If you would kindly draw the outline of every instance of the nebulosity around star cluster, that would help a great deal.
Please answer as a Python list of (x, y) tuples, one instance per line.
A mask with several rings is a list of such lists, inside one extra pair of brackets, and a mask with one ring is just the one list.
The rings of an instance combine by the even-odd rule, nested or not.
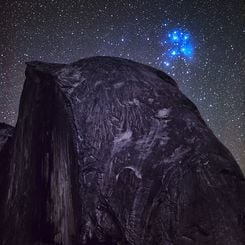
[(167, 34), (165, 38), (162, 43), (163, 49), (164, 49), (163, 58), (164, 59), (163, 64), (167, 67), (174, 67), (175, 66), (171, 66), (176, 60), (180, 59), (187, 63), (191, 61), (193, 57), (194, 53), (194, 48), (192, 38), (189, 32), (185, 30), (179, 29), (175, 29)]

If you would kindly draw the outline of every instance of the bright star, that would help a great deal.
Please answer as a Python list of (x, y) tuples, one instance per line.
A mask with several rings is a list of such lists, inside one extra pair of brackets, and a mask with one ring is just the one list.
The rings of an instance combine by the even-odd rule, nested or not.
[(174, 50), (174, 52), (173, 50), (171, 54), (173, 55), (173, 56), (177, 54), (178, 53)]
[(175, 34), (173, 37), (173, 40), (178, 40), (178, 38)]

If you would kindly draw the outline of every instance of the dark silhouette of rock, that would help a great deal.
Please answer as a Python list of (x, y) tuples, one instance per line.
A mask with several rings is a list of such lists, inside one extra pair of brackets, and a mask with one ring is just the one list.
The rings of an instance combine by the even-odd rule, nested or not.
[(4, 187), (6, 190), (7, 183), (4, 181), (7, 181), (8, 177), (10, 162), (9, 164), (10, 158), (10, 146), (14, 128), (11, 126), (4, 123), (0, 123), (0, 171), (0, 191), (1, 195), (0, 204), (0, 208), (2, 207), (1, 203), (2, 203), (4, 199), (3, 191)]
[(6, 143), (11, 137), (13, 133), (13, 127), (4, 123), (1, 123), (0, 121), (0, 152), (1, 152), (3, 148)]
[(18, 120), (12, 142), (9, 180), (6, 187), (7, 197), (3, 204), (4, 216), (2, 220), (0, 245), (24, 244), (29, 245), (75, 245), (79, 244), (136, 245), (245, 245), (245, 184), (243, 174), (231, 154), (218, 140), (202, 119), (195, 105), (181, 93), (174, 81), (164, 73), (150, 67), (127, 60), (108, 57), (95, 57), (81, 60), (68, 65), (33, 62), (27, 63), (26, 79), (21, 100)]
[(10, 150), (11, 140), (13, 133), (13, 127), (4, 123), (0, 123), (0, 191), (1, 195), (0, 202), (0, 235), (1, 233), (2, 227), (3, 221), (2, 223), (4, 212), (3, 208), (4, 206), (4, 202), (6, 201), (7, 189), (9, 179), (10, 169), (9, 170), (10, 164), (10, 158), (11, 154)]

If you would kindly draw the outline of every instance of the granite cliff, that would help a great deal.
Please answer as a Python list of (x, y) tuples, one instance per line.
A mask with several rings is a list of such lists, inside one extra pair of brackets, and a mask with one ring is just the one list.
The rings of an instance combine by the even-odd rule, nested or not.
[(29, 245), (75, 245), (79, 244), (136, 245), (245, 245), (245, 183), (243, 174), (230, 152), (222, 145), (205, 123), (194, 104), (182, 94), (174, 80), (161, 71), (129, 60), (109, 57), (94, 57), (80, 60), (71, 64), (51, 64), (39, 62), (28, 62), (26, 70), (26, 79), (21, 99), (18, 120), (15, 129), (4, 130), (0, 124), (0, 163), (4, 170), (1, 174), (0, 188), (3, 194), (0, 204), (1, 216), (0, 245), (24, 244)]

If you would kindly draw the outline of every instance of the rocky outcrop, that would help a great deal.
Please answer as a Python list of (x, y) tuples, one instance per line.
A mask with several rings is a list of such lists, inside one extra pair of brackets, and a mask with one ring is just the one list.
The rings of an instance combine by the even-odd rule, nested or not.
[(107, 57), (96, 57), (81, 60), (68, 65), (31, 62), (27, 64), (26, 79), (21, 99), (19, 115), (11, 145), (10, 173), (6, 188), (7, 192), (6, 199), (2, 205), (4, 213), (0, 244), (14, 245), (19, 244), (31, 245), (58, 244), (67, 245), (82, 244), (149, 245), (157, 244), (172, 245), (241, 245), (245, 243), (245, 183), (243, 175), (231, 154), (218, 140), (202, 119), (195, 105), (181, 93), (176, 83), (164, 73), (147, 66), (123, 59)]

